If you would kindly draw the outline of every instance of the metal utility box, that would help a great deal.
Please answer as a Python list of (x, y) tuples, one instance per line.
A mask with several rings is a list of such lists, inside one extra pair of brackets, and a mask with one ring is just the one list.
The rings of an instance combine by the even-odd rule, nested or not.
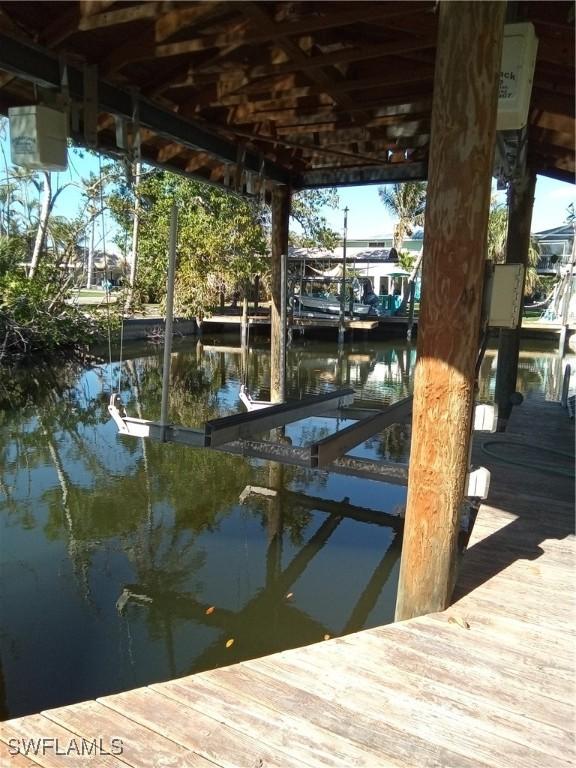
[(11, 159), (14, 164), (33, 169), (41, 169), (49, 171), (61, 171), (67, 169), (67, 117), (66, 113), (41, 105), (32, 105), (21, 107), (9, 108)]
[(489, 327), (516, 328), (519, 324), (524, 282), (524, 266), (520, 264), (503, 264), (494, 266), (492, 273), (489, 277), (486, 294), (486, 302), (488, 322)]
[(497, 130), (517, 130), (523, 128), (527, 123), (538, 43), (532, 23), (505, 24), (500, 77), (499, 94), (497, 118)]

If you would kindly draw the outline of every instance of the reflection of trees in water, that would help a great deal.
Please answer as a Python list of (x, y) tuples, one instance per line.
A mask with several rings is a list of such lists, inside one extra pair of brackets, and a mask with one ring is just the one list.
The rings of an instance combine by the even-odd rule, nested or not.
[(83, 432), (108, 418), (106, 399), (90, 395), (83, 385), (81, 377), (84, 370), (79, 363), (71, 362), (57, 367), (28, 368), (12, 372), (8, 404), (5, 400), (0, 415), (0, 427), (7, 435), (0, 443), (0, 485), (6, 497), (6, 510), (25, 527), (34, 527), (36, 523), (34, 512), (30, 505), (14, 503), (12, 489), (12, 478), (27, 476), (30, 488), (32, 472), (42, 466), (60, 463), (54, 446), (60, 432), (66, 433), (85, 458), (92, 457)]
[[(0, 448), (1, 480), (8, 487), (17, 471), (33, 484), (37, 468), (50, 465), (54, 472), (54, 483), (41, 497), (48, 514), (43, 534), (51, 541), (63, 541), (82, 596), (95, 604), (98, 595), (90, 596), (90, 585), (97, 583), (95, 569), (109, 567), (104, 552), (122, 553), (130, 565), (132, 583), (120, 586), (118, 599), (124, 586), (153, 599), (137, 609), (125, 603), (125, 611), (144, 611), (151, 636), (166, 639), (169, 658), (174, 659), (171, 641), (174, 620), (194, 614), (205, 588), (199, 576), (208, 554), (198, 543), (199, 533), (217, 530), (224, 516), (234, 509), (245, 485), (256, 482), (303, 488), (326, 485), (329, 475), (297, 467), (283, 467), (279, 477), (269, 477), (270, 466), (214, 451), (116, 437), (108, 428), (107, 395), (83, 390), (83, 369), (75, 364), (58, 370), (45, 369), (23, 383), (21, 408), (0, 415), (10, 437)], [(178, 351), (172, 361), (171, 417), (180, 424), (195, 426), (224, 413), (229, 406), (222, 403), (222, 390), (241, 381), (245, 370), (260, 383), (269, 375), (269, 355), (249, 354), (243, 363), (241, 355)], [(257, 499), (250, 504), (250, 512), (261, 519), (269, 541), (267, 565), (269, 588), (262, 600), (254, 600), (242, 617), (224, 619), (236, 628), (249, 619), (266, 624), (287, 587), (334, 530), (339, 520), (328, 521), (312, 538), (294, 564), (281, 571), (282, 536), (300, 548), (307, 541), (314, 513), (307, 507), (278, 499), (275, 506)], [(153, 419), (158, 415), (161, 396), (162, 363), (159, 356), (134, 359), (123, 364), (129, 411), (140, 417)], [(282, 633), (299, 627), (306, 641), (320, 639), (325, 628), (288, 605), (281, 605), (275, 632), (258, 642), (264, 653), (282, 646)], [(323, 366), (321, 355), (316, 363), (308, 350), (309, 367), (295, 365), (293, 381), (297, 391), (317, 391), (317, 371), (312, 365)], [(36, 526), (31, 503), (11, 504), (8, 497), (7, 508), (21, 526)], [(328, 428), (306, 434), (305, 440), (317, 440), (329, 432)], [(101, 367), (102, 385), (107, 379), (107, 368)], [(210, 663), (211, 650), (201, 662)]]

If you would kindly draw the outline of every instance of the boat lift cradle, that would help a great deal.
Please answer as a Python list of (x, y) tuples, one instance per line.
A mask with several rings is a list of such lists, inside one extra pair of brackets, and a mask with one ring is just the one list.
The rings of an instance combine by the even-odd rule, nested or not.
[[(346, 455), (349, 451), (394, 423), (404, 423), (411, 419), (412, 398), (408, 397), (381, 410), (352, 409), (355, 391), (349, 388), (310, 397), (298, 401), (281, 403), (208, 421), (203, 430), (168, 424), (174, 288), (175, 278), (178, 211), (174, 201), (171, 211), (168, 264), (165, 338), (161, 414), (161, 422), (155, 422), (127, 416), (119, 393), (112, 393), (108, 409), (122, 435), (181, 443), (193, 447), (214, 449), (240, 455), (306, 467), (322, 469), (392, 483), (407, 485), (409, 465), (363, 459)], [(277, 442), (260, 439), (263, 433), (312, 416), (350, 419), (356, 422), (309, 446), (292, 446), (285, 441)], [(487, 496), (490, 475), (487, 469), (481, 468), (468, 474), (468, 497), (483, 498)], [(493, 408), (487, 431), (495, 431), (497, 419)], [(284, 258), (282, 280), (286, 280), (286, 267)], [(486, 421), (486, 405), (483, 410), (480, 421)], [(478, 408), (475, 417), (475, 427), (478, 421)]]
[[(354, 389), (348, 388), (291, 402), (276, 404), (246, 413), (240, 413), (211, 420), (200, 429), (135, 418), (127, 416), (119, 394), (112, 394), (108, 410), (122, 435), (184, 444), (192, 447), (210, 449), (292, 465), (320, 469), (406, 486), (408, 477), (408, 464), (379, 461), (345, 455), (354, 448), (393, 424), (408, 422), (411, 418), (412, 398), (408, 397), (380, 410), (353, 408)], [(262, 439), (262, 434), (294, 422), (315, 416), (344, 419), (355, 422), (331, 435), (306, 446), (292, 446), (286, 441), (278, 442)], [(484, 467), (469, 471), (466, 497), (484, 499), (488, 493), (490, 474)], [(475, 410), (474, 427), (476, 431), (495, 432), (497, 418), (494, 406), (478, 405)]]

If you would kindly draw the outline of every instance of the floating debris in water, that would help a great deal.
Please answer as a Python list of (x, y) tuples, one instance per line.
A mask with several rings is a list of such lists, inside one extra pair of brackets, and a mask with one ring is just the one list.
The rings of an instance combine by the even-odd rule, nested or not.
[(329, 634), (324, 634), (323, 640), (327, 640), (331, 639), (331, 635)]
[(286, 594), (286, 599), (290, 599), (293, 598), (294, 595), (293, 592), (290, 592)]
[(226, 643), (226, 648), (230, 648), (234, 643), (236, 641), (232, 638), (230, 639), (228, 639)]
[(116, 608), (119, 614), (122, 614), (127, 605), (130, 600), (141, 604), (154, 602), (152, 598), (146, 595), (135, 593), (126, 588), (123, 591), (116, 602)]
[(205, 614), (208, 615), (212, 614), (215, 610), (215, 606), (211, 606), (206, 609)]

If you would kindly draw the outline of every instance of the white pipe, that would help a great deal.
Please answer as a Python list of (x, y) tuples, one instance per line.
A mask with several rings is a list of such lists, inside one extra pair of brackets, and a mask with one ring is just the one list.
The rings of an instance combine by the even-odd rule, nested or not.
[(176, 202), (172, 204), (171, 217), (169, 247), (165, 327), (163, 373), (161, 412), (160, 422), (162, 427), (163, 441), (166, 441), (166, 428), (168, 424), (169, 398), (170, 378), (173, 326), (173, 312), (177, 238), (178, 216)]

